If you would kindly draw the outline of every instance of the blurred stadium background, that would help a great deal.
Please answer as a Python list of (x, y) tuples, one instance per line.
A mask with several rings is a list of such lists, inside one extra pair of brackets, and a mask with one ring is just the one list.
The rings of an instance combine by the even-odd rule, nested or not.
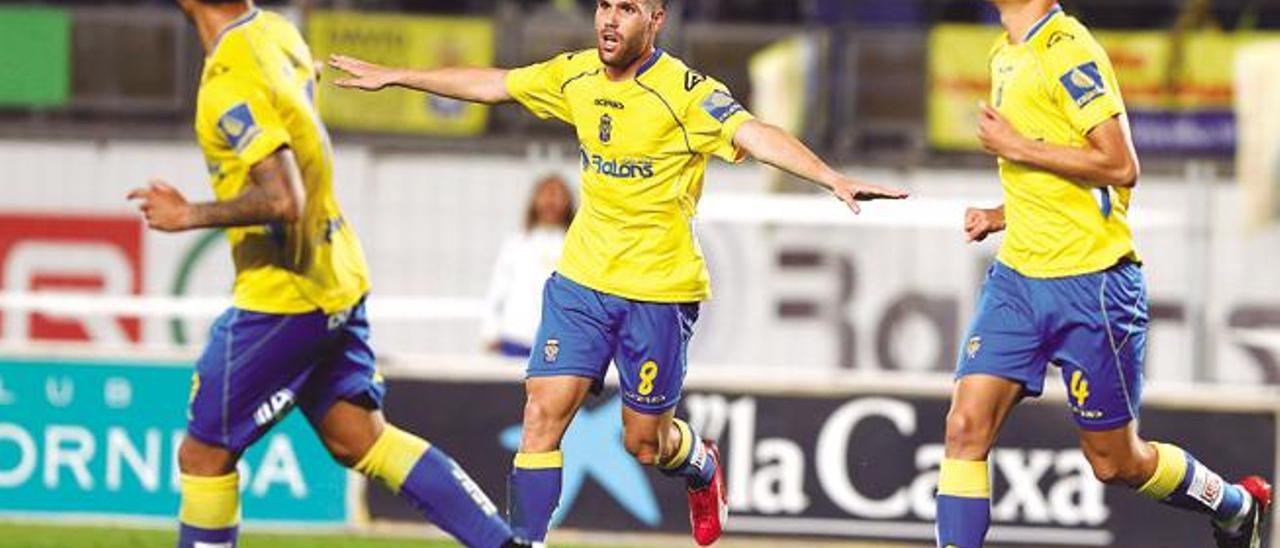
[[(998, 243), (966, 246), (959, 228), (964, 207), (999, 203), (993, 161), (975, 151), (976, 103), (987, 93), (986, 52), (998, 29), (979, 0), (675, 0), (662, 46), (730, 86), (755, 114), (792, 130), (850, 172), (915, 191), (911, 203), (870, 206), (861, 218), (849, 217), (840, 204), (755, 164), (711, 169), (698, 227), (717, 295), (702, 313), (682, 412), (724, 446), (733, 509), (728, 546), (846, 542), (869, 546), (928, 545), (950, 370), (983, 273)], [(190, 368), (212, 319), (227, 304), (232, 270), (218, 232), (166, 235), (147, 232), (124, 199), (124, 192), (154, 176), (166, 177), (195, 199), (211, 197), (190, 122), (202, 56), (193, 32), (169, 0), (0, 3), (0, 480), (0, 546), (96, 546), (127, 533), (112, 529), (43, 544), (50, 531), (78, 523), (168, 528), (177, 500), (173, 454), (182, 429)], [(1133, 216), (1150, 283), (1153, 318), (1144, 431), (1156, 438), (1175, 437), (1227, 474), (1263, 471), (1275, 478), (1280, 407), (1280, 118), (1280, 3), (1275, 0), (1063, 0), (1065, 8), (1095, 28), (1119, 69), (1145, 170)], [(322, 112), (335, 138), (339, 194), (369, 256), (375, 284), (371, 313), (393, 419), (449, 449), (500, 502), (521, 406), (521, 360), (490, 355), (481, 334), (492, 272), (505, 236), (519, 230), (533, 183), (547, 173), (575, 181), (579, 159), (571, 131), (508, 106), (486, 109), (399, 91), (365, 95), (323, 87)], [(337, 51), (398, 65), (485, 64), (517, 66), (592, 45), (591, 2), (531, 0), (297, 0), (260, 3), (289, 15), (302, 26), (318, 58)], [(1014, 415), (996, 457), (995, 542), (1002, 546), (1202, 547), (1208, 542), (1208, 525), (1097, 485), (1075, 445), (1060, 389)], [(617, 397), (607, 394), (590, 402), (570, 432), (562, 528), (595, 545), (681, 545), (687, 523), (680, 489), (636, 467), (620, 448)], [(248, 454), (245, 513), (252, 531), (384, 532), (418, 520), (410, 507), (332, 465), (301, 419), (294, 416)]]

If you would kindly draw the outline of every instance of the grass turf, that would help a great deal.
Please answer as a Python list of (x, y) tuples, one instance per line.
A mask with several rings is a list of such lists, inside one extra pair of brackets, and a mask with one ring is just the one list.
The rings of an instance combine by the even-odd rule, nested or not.
[[(125, 528), (35, 525), (0, 522), (0, 547), (7, 548), (172, 548), (176, 542), (176, 531), (165, 531)], [(451, 541), (411, 538), (372, 537), (340, 534), (317, 536), (246, 533), (242, 535), (239, 548), (453, 548), (459, 545)]]

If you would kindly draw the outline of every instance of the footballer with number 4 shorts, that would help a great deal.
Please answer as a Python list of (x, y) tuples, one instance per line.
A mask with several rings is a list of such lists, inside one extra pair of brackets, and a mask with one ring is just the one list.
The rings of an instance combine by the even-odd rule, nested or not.
[(988, 456), (1006, 416), (1023, 397), (1041, 395), (1049, 363), (1059, 365), (1084, 453), (1099, 481), (1132, 489), (1163, 504), (1209, 516), (1219, 548), (1260, 548), (1272, 488), (1262, 478), (1251, 476), (1231, 485), (1180, 446), (1143, 440), (1138, 433), (1148, 321), (1146, 284), (1127, 218), (1140, 170), (1120, 89), (1109, 58), (1088, 30), (1052, 0), (993, 0), (1005, 30), (990, 53), (991, 103), (981, 105), (979, 137), (986, 151), (997, 156), (1005, 203), (997, 209), (969, 209), (964, 226), (970, 242), (1007, 229), (1007, 234), (984, 283), (970, 331), (960, 352), (951, 410), (946, 419), (945, 459), (941, 468), (937, 506), (938, 547), (981, 548), (991, 519)]
[(470, 547), (521, 547), (491, 501), (447, 454), (418, 437), (386, 423), (380, 410), (385, 386), (376, 371), (364, 302), (369, 286), (366, 263), (354, 232), (341, 213), (333, 188), (333, 157), (327, 132), (316, 111), (316, 67), (307, 46), (294, 26), (278, 14), (258, 9), (249, 0), (178, 0), (178, 4), (194, 25), (207, 54), (199, 90), (195, 127), (217, 200), (191, 204), (175, 188), (159, 180), (131, 192), (151, 228), (167, 232), (206, 228), (226, 229), (236, 269), (233, 306), (216, 321), (193, 378), (187, 432), (178, 451), (181, 496), (178, 548), (233, 548), (237, 545), (241, 482), (235, 468), (240, 455), (296, 406), (300, 408), (335, 460), (385, 484), (419, 509), (426, 517)]
[(717, 448), (674, 414), (685, 378), (687, 349), (701, 302), (709, 297), (709, 276), (695, 236), (694, 219), (708, 161), (713, 156), (735, 163), (749, 156), (823, 186), (857, 213), (860, 200), (905, 198), (905, 192), (869, 185), (836, 172), (787, 132), (754, 119), (719, 81), (693, 69), (654, 45), (667, 16), (665, 0), (599, 0), (595, 11), (596, 49), (562, 54), (544, 62), (512, 70), (489, 68), (393, 69), (336, 54), (329, 63), (351, 76), (335, 84), (369, 91), (395, 85), (468, 101), (492, 104), (516, 101), (541, 118), (554, 118), (574, 126), (581, 146), (582, 206), (568, 232), (562, 259), (544, 289), (541, 323), (527, 371), (523, 435), (509, 480), (509, 518), (517, 538), (543, 544), (561, 492), (561, 437), (589, 393), (599, 388), (611, 361), (617, 365), (623, 402), (624, 445), (637, 460), (687, 482), (693, 537), (702, 546), (718, 540), (728, 511)]

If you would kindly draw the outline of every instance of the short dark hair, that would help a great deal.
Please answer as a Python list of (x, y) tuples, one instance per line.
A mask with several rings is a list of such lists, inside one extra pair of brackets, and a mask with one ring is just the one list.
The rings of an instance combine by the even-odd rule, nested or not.
[(210, 5), (225, 4), (229, 4), (244, 3), (246, 0), (196, 0), (200, 3)]

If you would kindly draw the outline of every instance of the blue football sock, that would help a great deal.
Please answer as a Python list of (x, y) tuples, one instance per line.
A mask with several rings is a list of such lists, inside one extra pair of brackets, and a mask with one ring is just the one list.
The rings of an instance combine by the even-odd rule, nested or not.
[(444, 452), (417, 437), (388, 425), (364, 458), (355, 466), (356, 470), (382, 481), (422, 512), (431, 521), (469, 547), (496, 548), (503, 545), (513, 537), (509, 527), (502, 519), (496, 507), (460, 466)]
[(553, 515), (561, 495), (563, 460), (563, 454), (559, 451), (543, 453), (520, 453), (516, 455), (513, 470), (509, 479), (509, 518), (514, 536), (522, 540), (539, 543), (545, 542)]
[(1157, 467), (1153, 477), (1138, 489), (1140, 493), (1167, 505), (1208, 515), (1220, 523), (1229, 526), (1238, 522), (1249, 510), (1250, 496), (1240, 487), (1226, 482), (1217, 474), (1199, 462), (1183, 449), (1169, 444), (1153, 443), (1158, 455)]
[(665, 475), (685, 478), (687, 485), (690, 489), (700, 489), (710, 484), (716, 472), (717, 463), (709, 457), (708, 453), (701, 439), (685, 421), (675, 418), (674, 423), (680, 432), (680, 441), (677, 451), (668, 462), (658, 464), (658, 468)]
[(937, 536), (938, 546), (944, 548), (981, 548), (990, 525), (991, 517), (989, 469), (986, 461), (966, 461), (945, 459), (941, 466), (937, 502)]
[(204, 529), (182, 523), (180, 527), (177, 548), (201, 548), (205, 547), (232, 548), (237, 547), (238, 527), (214, 529)]

